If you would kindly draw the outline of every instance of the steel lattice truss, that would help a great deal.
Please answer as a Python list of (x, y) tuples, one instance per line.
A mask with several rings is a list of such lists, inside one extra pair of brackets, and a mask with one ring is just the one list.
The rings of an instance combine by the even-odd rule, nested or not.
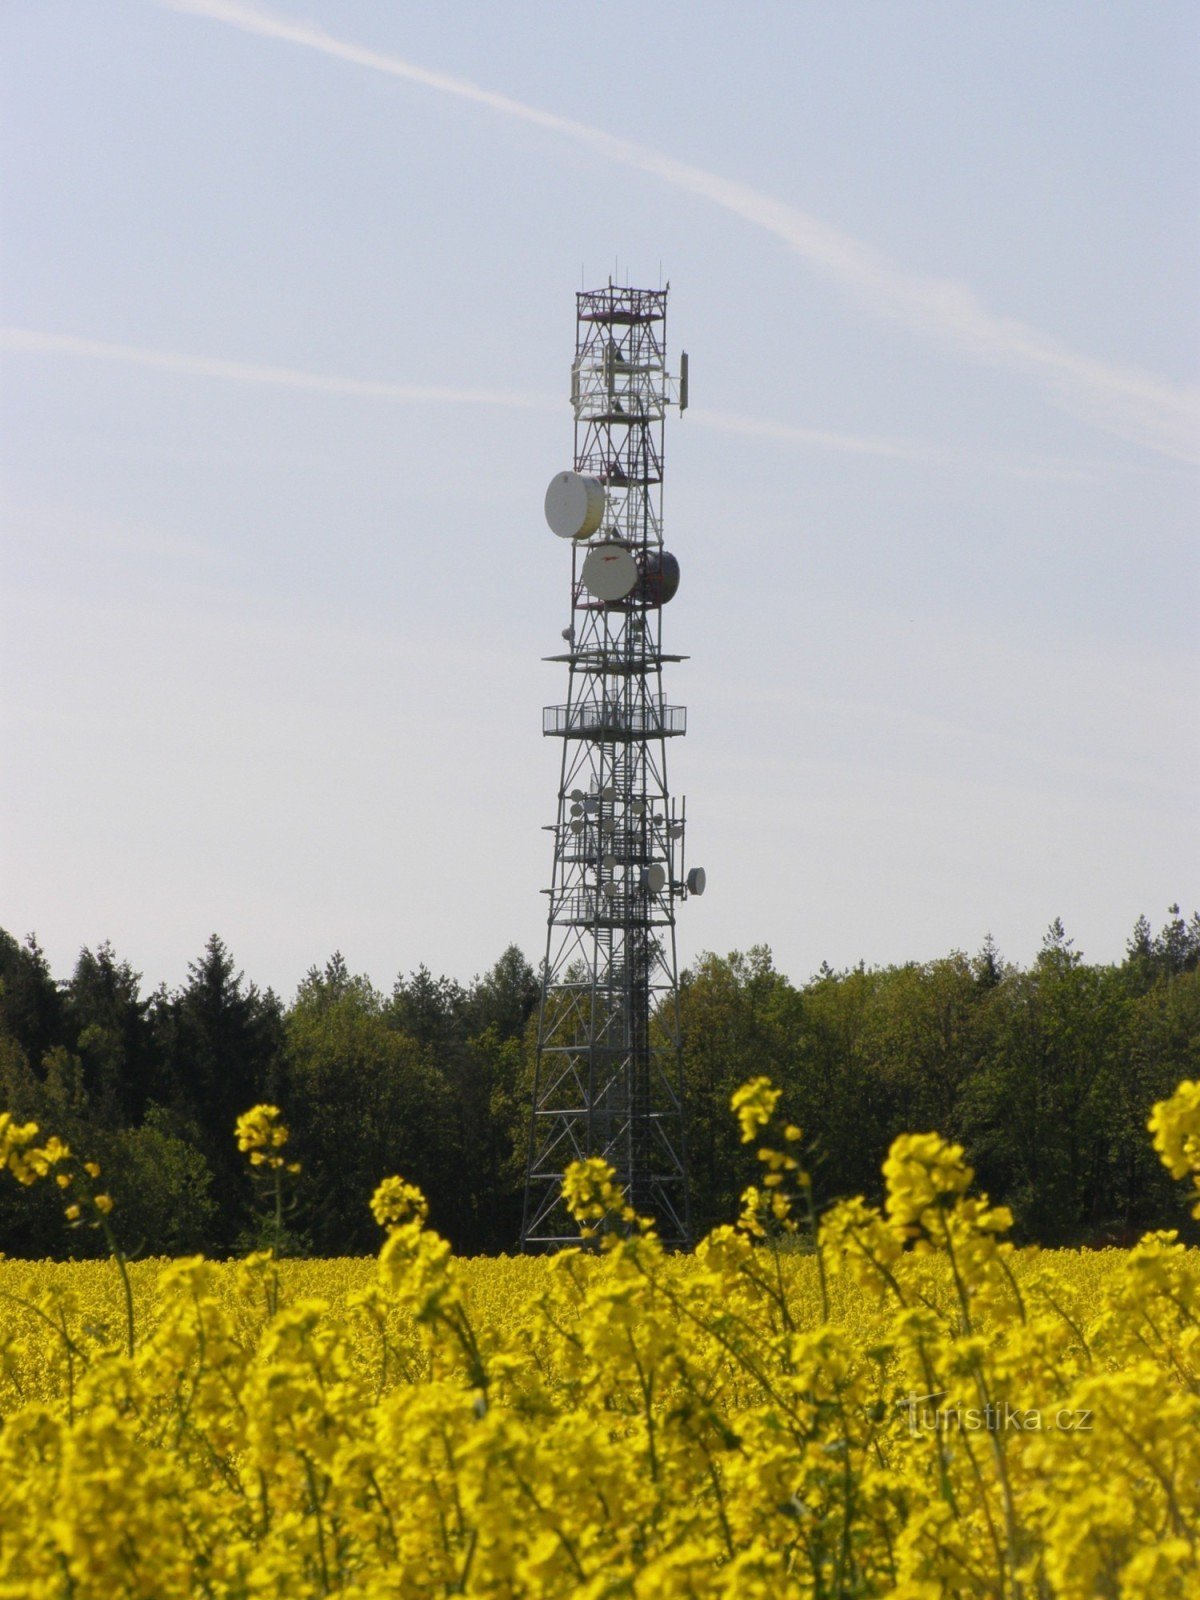
[[(561, 1173), (572, 1160), (599, 1155), (610, 1161), (638, 1214), (652, 1216), (665, 1243), (687, 1245), (690, 1231), (681, 1075), (675, 902), (688, 894), (684, 864), (685, 810), (669, 797), (666, 741), (686, 733), (686, 711), (664, 700), (662, 666), (685, 658), (662, 653), (662, 607), (639, 590), (619, 602), (600, 602), (584, 586), (581, 575), (589, 544), (573, 542), (570, 621), (566, 653), (547, 658), (568, 666), (567, 702), (544, 709), (543, 733), (563, 741), (553, 868), (531, 1119), (522, 1248), (543, 1251), (579, 1241), (561, 1202)], [(594, 540), (627, 547), (645, 573), (662, 552), (663, 435), (666, 407), (683, 401), (666, 366), (666, 291), (615, 287), (577, 294), (576, 352), (572, 372), (576, 472), (598, 480), (605, 488), (605, 510)]]

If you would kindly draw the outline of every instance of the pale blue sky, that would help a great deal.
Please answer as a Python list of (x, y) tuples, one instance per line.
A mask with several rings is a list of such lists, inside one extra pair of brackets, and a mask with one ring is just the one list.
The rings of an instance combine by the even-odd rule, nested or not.
[(540, 737), (540, 706), (563, 698), (563, 669), (542, 664), (567, 620), (569, 554), (541, 520), (545, 482), (570, 462), (574, 290), (607, 279), (672, 285), (669, 342), (692, 355), (692, 410), (668, 424), (666, 530), (684, 577), (666, 618), (668, 646), (692, 656), (667, 681), (690, 732), (670, 749), (672, 788), (688, 795), (689, 861), (706, 865), (710, 891), (680, 910), (681, 958), (765, 941), (798, 982), (819, 966), (925, 959), (995, 937), (1006, 956), (1027, 962), (1056, 915), (1090, 958), (1118, 958), (1135, 917), (1198, 894), (1196, 693), (1200, 26), (1193, 4), (422, 4), (13, 0), (0, 12), (3, 274), (0, 296), (4, 564), (0, 926), (39, 935), (57, 972), (105, 937), (152, 982), (177, 983), (214, 929), (253, 978), (286, 994), (336, 947), (382, 985), (420, 962), (467, 980), (513, 940), (540, 959), (559, 746)]

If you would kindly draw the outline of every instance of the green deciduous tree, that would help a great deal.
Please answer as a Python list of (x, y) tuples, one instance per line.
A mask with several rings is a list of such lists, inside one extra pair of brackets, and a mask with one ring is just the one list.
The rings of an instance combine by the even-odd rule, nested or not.
[(794, 1077), (791, 1028), (796, 1006), (796, 992), (785, 977), (776, 971), (768, 947), (758, 946), (723, 958), (707, 952), (680, 980), (680, 1009), (683, 1040), (688, 1155), (691, 1176), (693, 1229), (698, 1233), (736, 1213), (740, 1189), (759, 1175), (752, 1156), (741, 1145), (728, 1111), (730, 1095), (748, 1076), (761, 1074), (786, 1084)]
[(339, 954), (320, 973), (314, 968), (303, 982), (286, 1020), (286, 1047), (278, 1100), (293, 1131), (296, 1154), (303, 1164), (300, 1222), (319, 1252), (333, 1254), (370, 1250), (378, 1245), (378, 1231), (367, 1205), (380, 1178), (396, 1172), (419, 1184), (429, 1197), (434, 1218), (455, 1208), (456, 1161), (453, 1147), (454, 1107), (448, 1084), (430, 1063), (421, 1043), (397, 1025), (390, 1006), (365, 976), (351, 976)]
[(178, 1255), (209, 1250), (219, 1210), (212, 1194), (213, 1174), (197, 1143), (182, 1134), (176, 1118), (163, 1108), (151, 1106), (141, 1127), (123, 1127), (103, 1140), (99, 1149), (106, 1181), (116, 1206), (115, 1215), (124, 1249), (134, 1254)]

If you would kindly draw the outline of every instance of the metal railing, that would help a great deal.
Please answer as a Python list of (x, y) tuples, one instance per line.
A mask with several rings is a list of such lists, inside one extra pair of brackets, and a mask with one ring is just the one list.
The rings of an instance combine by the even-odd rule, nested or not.
[(668, 705), (656, 701), (632, 705), (594, 701), (583, 701), (572, 704), (551, 706), (543, 708), (543, 735), (551, 736), (603, 739), (678, 737), (686, 733), (686, 707)]
[(618, 926), (632, 924), (645, 926), (670, 920), (670, 893), (665, 889), (658, 897), (642, 892), (615, 892), (610, 895), (600, 890), (587, 888), (573, 890), (554, 896), (550, 921), (557, 925), (585, 926), (595, 924)]
[(560, 833), (558, 852), (562, 860), (597, 865), (610, 855), (617, 866), (647, 865), (662, 852), (650, 829), (643, 827), (639, 819), (626, 829), (619, 828), (608, 834), (593, 826), (588, 826), (576, 833), (568, 824), (563, 826)]

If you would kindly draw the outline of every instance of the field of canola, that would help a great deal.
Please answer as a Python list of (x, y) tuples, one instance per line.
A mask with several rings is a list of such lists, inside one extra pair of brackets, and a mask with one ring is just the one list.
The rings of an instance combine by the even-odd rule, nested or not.
[[(885, 1165), (885, 1209), (844, 1201), (812, 1223), (796, 1128), (776, 1124), (777, 1091), (760, 1078), (734, 1096), (745, 1139), (759, 1142), (764, 1174), (734, 1225), (717, 1230), (689, 1256), (666, 1257), (597, 1161), (570, 1168), (564, 1191), (593, 1247), (547, 1259), (456, 1260), (427, 1223), (420, 1193), (397, 1179), (384, 1180), (371, 1203), (384, 1234), (378, 1261), (276, 1262), (268, 1252), (234, 1262), (0, 1263), (0, 1600), (350, 1596), (357, 1600), (445, 1596), (786, 1597), (1186, 1597), (1200, 1595), (1200, 1254), (1162, 1232), (1126, 1252), (1015, 1252), (1003, 1239), (1011, 1218), (972, 1194), (962, 1151), (931, 1134), (897, 1139)], [(118, 1239), (98, 1168), (0, 1116), (0, 1167), (22, 1182), (57, 1182), (70, 1220)], [(1200, 1186), (1200, 1084), (1184, 1084), (1150, 1119), (1156, 1147), (1173, 1174)], [(289, 1174), (279, 1113), (262, 1106), (239, 1121), (239, 1142), (276, 1200)]]

